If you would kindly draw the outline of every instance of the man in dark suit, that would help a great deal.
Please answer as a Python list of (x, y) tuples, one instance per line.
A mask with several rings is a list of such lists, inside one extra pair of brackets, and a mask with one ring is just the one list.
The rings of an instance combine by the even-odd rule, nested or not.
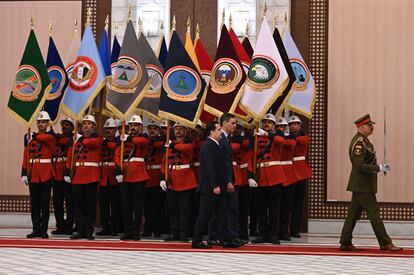
[[(237, 123), (235, 116), (229, 113), (224, 113), (220, 118), (221, 134), (221, 138), (219, 142), (224, 160), (226, 174), (227, 188), (223, 191), (227, 191), (225, 195), (225, 202), (226, 209), (225, 213), (226, 233), (228, 239), (226, 244), (222, 245), (229, 247), (238, 247), (245, 244), (247, 242), (239, 240), (238, 219), (238, 204), (237, 191), (234, 186), (233, 157), (229, 139), (235, 128)], [(210, 224), (209, 229), (209, 244), (214, 245), (221, 245), (217, 240), (217, 221), (213, 219)]]
[(225, 210), (223, 202), (224, 197), (227, 186), (227, 178), (223, 156), (220, 149), (219, 142), (221, 137), (220, 126), (218, 122), (211, 122), (206, 125), (206, 133), (208, 133), (208, 137), (202, 146), (199, 153), (200, 168), (197, 191), (200, 193), (200, 202), (199, 211), (194, 231), (192, 243), (193, 248), (207, 249), (213, 247), (210, 245), (202, 242), (203, 234), (208, 225), (213, 215), (216, 217), (220, 238), (224, 240), (225, 223), (223, 213)]

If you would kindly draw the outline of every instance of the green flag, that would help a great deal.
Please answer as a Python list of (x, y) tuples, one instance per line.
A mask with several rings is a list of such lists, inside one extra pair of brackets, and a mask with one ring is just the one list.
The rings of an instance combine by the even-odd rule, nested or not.
[(31, 30), (19, 67), (15, 76), (14, 82), (8, 103), (7, 108), (11, 115), (27, 128), (31, 125), (38, 112), (40, 111), (44, 104), (46, 97), (51, 89), (51, 85), (46, 66), (39, 47), (34, 31)]

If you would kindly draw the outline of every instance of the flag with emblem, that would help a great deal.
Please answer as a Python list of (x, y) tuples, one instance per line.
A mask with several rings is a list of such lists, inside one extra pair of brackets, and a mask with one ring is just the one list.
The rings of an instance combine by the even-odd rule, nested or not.
[(65, 69), (68, 77), (68, 79), (70, 79), (72, 71), (76, 61), (80, 47), (81, 43), (81, 32), (78, 30), (77, 25), (77, 21), (75, 21), (74, 32), (73, 30), (71, 41), (69, 45), (69, 49), (64, 60)]
[(47, 68), (45, 64), (33, 29), (30, 32), (28, 40), (26, 44), (24, 52), (15, 76), (10, 96), (8, 101), (7, 108), (11, 115), (27, 128), (29, 128), (40, 110), (42, 108), (52, 86), (48, 75)]
[(144, 54), (140, 49), (140, 46), (131, 20), (128, 20), (126, 29), (119, 57), (111, 79), (107, 84), (107, 100), (106, 104), (109, 110), (113, 112), (119, 119), (127, 119), (135, 110), (145, 95), (145, 92), (148, 88), (150, 84), (150, 79), (145, 66), (145, 62), (146, 58)]
[(274, 40), (277, 46), (285, 67), (288, 73), (289, 79), (288, 85), (283, 92), (282, 95), (277, 98), (270, 109), (278, 116), (282, 116), (282, 112), (285, 108), (287, 103), (295, 88), (296, 78), (284, 45), (279, 31), (277, 27), (274, 29), (273, 36)]
[(242, 92), (241, 87), (243, 86), (246, 76), (233, 44), (226, 26), (223, 23), (219, 43), (216, 51), (215, 62), (213, 66), (210, 83), (206, 97), (204, 108), (205, 110), (218, 117), (227, 112), (234, 112), (239, 102)]
[(283, 37), (283, 42), (290, 60), (291, 65), (296, 78), (296, 83), (293, 91), (288, 101), (287, 106), (290, 110), (303, 115), (311, 119), (316, 97), (316, 87), (314, 79), (309, 69), (299, 51), (289, 31), (290, 30), (286, 30)]
[(121, 48), (121, 47), (116, 36), (117, 35), (114, 35), (112, 48), (111, 53), (111, 61), (110, 59), (111, 67), (111, 74), (112, 76), (115, 67), (118, 60)]
[(242, 109), (248, 113), (256, 122), (262, 119), (272, 105), (287, 87), (289, 81), (289, 77), (278, 49), (275, 43), (270, 29), (266, 19), (264, 18), (260, 30), (246, 81), (244, 88), (244, 92), (240, 102)]
[[(200, 71), (202, 76), (206, 83), (207, 86), (210, 81), (211, 73), (211, 72), (213, 65), (213, 63), (200, 37), (200, 34), (198, 24), (197, 26), (197, 31), (195, 41), (195, 51), (200, 68)], [(201, 122), (205, 124), (209, 122), (214, 120), (216, 117), (205, 110), (203, 109), (201, 114), (200, 117)]]
[(160, 44), (159, 44), (157, 53), (158, 59), (162, 65), (164, 67), (165, 67), (168, 54), (168, 51), (164, 34), (163, 33), (160, 42)]
[(105, 85), (105, 71), (103, 67), (99, 53), (92, 31), (91, 26), (87, 23), (83, 36), (81, 44), (71, 76), (69, 80), (69, 84), (64, 97), (62, 107), (65, 112), (74, 119), (79, 119), (83, 117), (85, 111), (92, 103), (96, 96)]
[(68, 84), (68, 78), (62, 61), (55, 44), (51, 35), (49, 38), (49, 44), (46, 62), (47, 71), (52, 85), (52, 88), (47, 97), (44, 106), (44, 111), (48, 112), (53, 123), (56, 123), (59, 118), (60, 103), (64, 95), (64, 93)]
[(191, 31), (190, 26), (191, 28), (190, 21), (191, 23), (190, 18), (189, 16), (187, 23), (187, 29), (185, 39), (185, 48), (192, 61), (197, 68), (199, 72), (201, 72), (200, 69), (199, 63), (196, 55), (190, 31)]
[(248, 37), (249, 36), (245, 36), (242, 42), (242, 45), (250, 59), (252, 58), (253, 54), (254, 51), (250, 41)]
[(190, 127), (195, 128), (201, 112), (201, 106), (205, 93), (206, 84), (194, 63), (192, 61), (180, 39), (175, 31), (172, 32), (169, 50), (165, 68), (158, 115), (163, 118), (172, 120), (183, 123)]
[(148, 42), (143, 33), (141, 31), (138, 42), (139, 50), (145, 58), (143, 61), (150, 79), (149, 82), (150, 83), (148, 88), (145, 92), (145, 96), (140, 103), (137, 108), (138, 111), (156, 120), (158, 119), (158, 114), (163, 74), (163, 69), (162, 65), (155, 54)]

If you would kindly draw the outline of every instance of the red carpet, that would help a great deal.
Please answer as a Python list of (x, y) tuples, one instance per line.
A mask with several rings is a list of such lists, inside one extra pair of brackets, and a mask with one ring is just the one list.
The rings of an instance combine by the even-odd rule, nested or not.
[(322, 255), (331, 256), (362, 256), (385, 257), (401, 257), (414, 258), (414, 249), (405, 249), (399, 252), (387, 252), (374, 248), (364, 248), (364, 250), (359, 252), (347, 252), (339, 251), (338, 247), (330, 246), (304, 245), (248, 245), (235, 249), (230, 249), (219, 247), (203, 250), (191, 248), (191, 243), (172, 243), (148, 241), (138, 241), (134, 242), (130, 241), (102, 240), (95, 241), (73, 240), (59, 240), (55, 239), (51, 240), (35, 239), (20, 239), (2, 238), (0, 241), (0, 247), (37, 248), (62, 249), (85, 249), (108, 250), (141, 251), (181, 252), (232, 253), (270, 254)]

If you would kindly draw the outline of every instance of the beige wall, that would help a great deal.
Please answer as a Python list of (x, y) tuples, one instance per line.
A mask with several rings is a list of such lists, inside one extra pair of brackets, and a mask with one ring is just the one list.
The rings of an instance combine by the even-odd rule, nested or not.
[(27, 129), (24, 129), (22, 125), (16, 123), (6, 111), (6, 107), (16, 71), (19, 64), (29, 34), (31, 13), (34, 12), (35, 18), (35, 31), (44, 59), (46, 59), (48, 44), (48, 29), (49, 19), (52, 19), (53, 31), (53, 37), (56, 45), (63, 60), (69, 45), (75, 17), (81, 22), (81, 1), (11, 1), (9, 2), (0, 2), (0, 21), (1, 25), (0, 48), (0, 90), (3, 96), (0, 97), (0, 105), (3, 111), (0, 115), (0, 128), (3, 132), (0, 136), (0, 195), (9, 195), (28, 194), (28, 189), (20, 182), (20, 170), (22, 160), (23, 144), (23, 136)]
[(414, 158), (414, 143), (411, 139), (414, 135), (414, 124), (411, 120), (414, 108), (413, 73), (414, 55), (413, 51), (414, 1), (410, 0), (330, 0), (329, 4), (328, 107), (328, 200), (348, 200), (351, 194), (345, 191), (350, 170), (348, 151), (349, 142), (356, 130), (353, 124), (354, 120), (367, 113), (377, 122), (374, 135), (370, 137), (375, 146), (379, 162), (383, 162), (383, 146), (384, 104), (387, 108), (387, 159), (393, 170), (387, 176), (379, 175), (379, 185), (378, 200), (390, 202), (414, 202), (414, 171), (412, 167)]

